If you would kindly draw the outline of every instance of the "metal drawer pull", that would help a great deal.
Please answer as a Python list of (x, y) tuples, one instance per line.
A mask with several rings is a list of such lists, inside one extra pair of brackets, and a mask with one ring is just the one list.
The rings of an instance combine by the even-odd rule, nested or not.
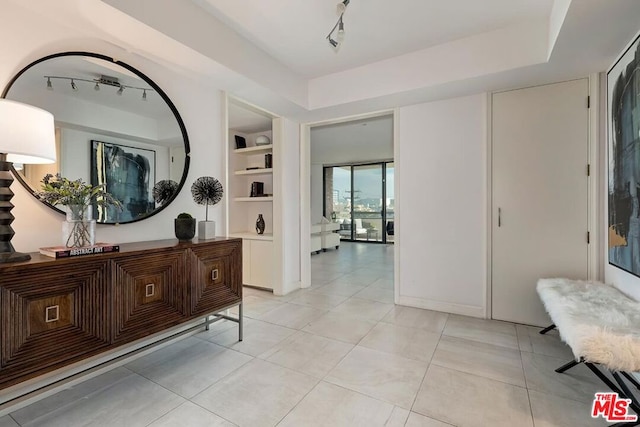
[(47, 323), (54, 322), (59, 320), (59, 305), (54, 305), (56, 306), (50, 306), (45, 308), (45, 322)]
[(150, 297), (154, 295), (155, 291), (155, 286), (152, 282), (151, 284), (147, 284), (145, 288), (145, 297)]
[(211, 273), (211, 277), (214, 281), (218, 279), (219, 275), (218, 269), (213, 269)]

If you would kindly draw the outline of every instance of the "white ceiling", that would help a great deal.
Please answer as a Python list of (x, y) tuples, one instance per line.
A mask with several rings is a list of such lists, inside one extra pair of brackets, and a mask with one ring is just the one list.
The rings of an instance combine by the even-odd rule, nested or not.
[(553, 0), (455, 0), (438, 1), (418, 0), (351, 0), (344, 17), (346, 38), (338, 53), (331, 49), (325, 38), (337, 20), (336, 5), (338, 0), (192, 0), (197, 4), (302, 77), (311, 78), (349, 69), (392, 57), (528, 21), (546, 20), (550, 16)]
[(228, 107), (228, 121), (229, 129), (238, 132), (248, 134), (260, 132), (263, 132), (272, 128), (272, 118), (265, 113), (259, 112), (246, 105), (235, 102), (229, 102)]
[[(581, 77), (606, 70), (638, 31), (640, 0), (351, 0), (345, 18), (347, 37), (339, 52), (333, 52), (324, 38), (336, 19), (336, 0), (123, 0), (6, 0), (6, 9), (25, 9), (49, 23), (54, 23), (81, 40), (91, 37), (108, 43), (125, 58), (132, 57), (172, 69), (205, 88), (221, 90), (280, 115), (302, 122), (316, 122), (447, 98), (548, 83)], [(19, 31), (18, 24), (8, 23), (7, 35)]]
[(393, 119), (391, 115), (370, 118), (334, 124), (314, 127), (311, 130), (311, 163), (327, 165), (332, 164), (342, 164), (354, 162), (367, 162), (393, 159)]

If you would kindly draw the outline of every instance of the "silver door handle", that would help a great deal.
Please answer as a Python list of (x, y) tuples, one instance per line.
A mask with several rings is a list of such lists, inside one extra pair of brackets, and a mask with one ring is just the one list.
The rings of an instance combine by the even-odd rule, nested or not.
[(499, 206), (498, 211), (498, 227), (501, 227), (501, 209)]

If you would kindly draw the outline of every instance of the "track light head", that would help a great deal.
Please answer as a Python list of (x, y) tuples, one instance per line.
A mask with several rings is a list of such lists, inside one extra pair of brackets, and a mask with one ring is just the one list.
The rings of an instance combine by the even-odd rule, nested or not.
[(341, 15), (346, 11), (346, 7), (349, 5), (350, 1), (351, 0), (343, 0), (343, 1), (337, 4), (337, 13)]
[(73, 91), (78, 91), (78, 88), (76, 84), (73, 79), (71, 79), (71, 83), (70, 84)]
[(100, 89), (99, 83), (97, 82), (96, 81), (94, 88), (95, 91), (99, 91)]
[(121, 96), (124, 90), (124, 86), (121, 85), (118, 90), (117, 93), (118, 96)]
[(142, 99), (143, 101), (147, 101), (147, 96), (146, 89), (143, 90)]
[(47, 90), (53, 90), (52, 81), (51, 83), (51, 78), (49, 77), (47, 77), (47, 81), (46, 86), (47, 84)]
[(340, 43), (341, 42), (344, 40), (345, 33), (344, 28), (344, 24), (342, 18), (342, 16), (339, 21), (339, 23), (337, 33), (337, 39)]
[(333, 48), (337, 48), (339, 44), (337, 41), (330, 37), (328, 39), (330, 44), (331, 44)]

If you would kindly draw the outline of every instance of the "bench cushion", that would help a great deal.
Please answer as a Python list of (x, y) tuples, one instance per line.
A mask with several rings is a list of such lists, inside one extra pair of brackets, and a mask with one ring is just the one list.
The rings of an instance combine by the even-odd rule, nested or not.
[(583, 358), (589, 362), (602, 364), (612, 370), (632, 372), (640, 371), (640, 303), (626, 296), (615, 287), (597, 282), (560, 279), (540, 279), (537, 286), (538, 293), (546, 309), (559, 331), (561, 339), (569, 345), (577, 359)]

